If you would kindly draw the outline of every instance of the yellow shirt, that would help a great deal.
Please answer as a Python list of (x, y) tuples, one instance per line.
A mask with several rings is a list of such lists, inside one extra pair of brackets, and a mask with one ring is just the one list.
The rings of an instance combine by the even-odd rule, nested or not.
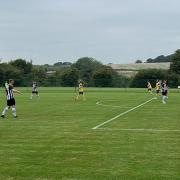
[(79, 85), (79, 92), (84, 92), (84, 88), (81, 82)]
[(156, 90), (160, 90), (160, 84), (158, 83), (156, 83)]

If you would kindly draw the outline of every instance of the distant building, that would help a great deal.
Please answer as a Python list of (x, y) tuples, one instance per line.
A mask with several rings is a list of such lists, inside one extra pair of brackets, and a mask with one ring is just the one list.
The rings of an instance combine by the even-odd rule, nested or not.
[(56, 71), (48, 71), (46, 72), (47, 76), (50, 76), (56, 73)]
[(135, 76), (136, 73), (141, 70), (152, 69), (161, 69), (166, 70), (170, 69), (170, 63), (144, 63), (128, 64), (113, 64), (109, 63), (111, 64), (106, 65), (109, 66), (120, 74), (128, 77), (132, 77)]

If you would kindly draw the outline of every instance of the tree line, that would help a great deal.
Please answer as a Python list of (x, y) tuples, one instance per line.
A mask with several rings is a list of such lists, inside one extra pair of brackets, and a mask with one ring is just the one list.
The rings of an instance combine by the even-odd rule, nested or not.
[[(166, 55), (162, 55), (155, 57), (157, 58), (148, 58), (148, 59), (144, 61), (144, 63), (164, 63), (171, 62), (171, 60), (174, 54), (172, 54), (165, 56)], [(139, 59), (134, 62), (136, 63), (143, 63), (143, 62), (143, 60), (139, 60)]]
[(104, 65), (100, 62), (95, 59), (87, 57), (79, 58), (75, 63), (65, 62), (66, 63), (59, 62), (52, 65), (44, 64), (46, 65), (33, 65), (31, 60), (30, 62), (23, 59), (18, 59), (5, 63), (0, 63), (0, 85), (3, 86), (6, 81), (12, 77), (15, 81), (17, 86), (31, 86), (32, 81), (37, 81), (40, 86), (55, 86), (70, 87), (78, 85), (78, 80), (81, 79), (85, 82), (86, 86), (105, 87), (122, 87), (126, 86), (127, 78), (120, 75), (110, 67)]
[(156, 70), (158, 69), (143, 70), (139, 71), (134, 77), (130, 78), (119, 74), (114, 70), (111, 67), (103, 65), (101, 62), (93, 58), (88, 57), (84, 57), (79, 59), (74, 63), (66, 62), (58, 62), (53, 65), (47, 65), (49, 64), (41, 65), (33, 65), (32, 61), (27, 61), (24, 59), (18, 59), (5, 63), (0, 63), (0, 85), (3, 86), (5, 81), (11, 78), (15, 80), (17, 86), (30, 86), (32, 83), (32, 81), (37, 81), (40, 86), (60, 86), (64, 87), (66, 86), (71, 87), (77, 85), (79, 79), (81, 79), (85, 82), (86, 86), (93, 87), (146, 87), (146, 83), (148, 80), (155, 83), (156, 79), (164, 79), (168, 80), (170, 87), (177, 87), (180, 83), (180, 50), (177, 50), (171, 57), (171, 63), (170, 70)]

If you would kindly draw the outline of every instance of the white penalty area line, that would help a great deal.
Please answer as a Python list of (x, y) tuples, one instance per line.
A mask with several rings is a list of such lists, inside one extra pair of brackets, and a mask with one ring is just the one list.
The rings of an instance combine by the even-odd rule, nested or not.
[(122, 108), (127, 108), (125, 107), (119, 106), (107, 105), (103, 104), (99, 102), (97, 102), (96, 105), (107, 107)]
[(109, 123), (115, 120), (120, 117), (121, 117), (130, 112), (141, 107), (150, 102), (156, 99), (157, 99), (157, 97), (153, 97), (153, 98), (139, 105), (124, 112), (106, 121), (92, 128), (94, 130), (95, 130), (103, 126), (104, 125)]
[(180, 129), (118, 129), (104, 128), (98, 128), (98, 130), (102, 130), (115, 131), (140, 131), (155, 132), (180, 132)]

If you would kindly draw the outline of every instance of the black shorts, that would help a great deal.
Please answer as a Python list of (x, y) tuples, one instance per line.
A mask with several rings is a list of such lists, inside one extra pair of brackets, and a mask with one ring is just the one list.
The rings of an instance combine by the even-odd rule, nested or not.
[(13, 106), (17, 103), (15, 103), (15, 99), (13, 98), (9, 100), (7, 100), (7, 106)]
[(148, 88), (148, 91), (152, 91), (152, 89)]
[(160, 90), (156, 90), (156, 93), (159, 94), (160, 92)]
[(32, 94), (38, 94), (38, 91), (32, 91)]
[(168, 93), (166, 89), (165, 91), (162, 91), (162, 95), (165, 96), (167, 96)]
[(83, 92), (79, 92), (79, 95), (83, 95), (85, 93)]

